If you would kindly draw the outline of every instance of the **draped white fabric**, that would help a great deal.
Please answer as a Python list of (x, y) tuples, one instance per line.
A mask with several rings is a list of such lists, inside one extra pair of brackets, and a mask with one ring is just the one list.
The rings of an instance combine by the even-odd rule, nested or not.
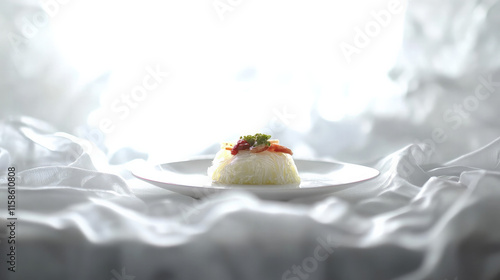
[[(498, 217), (500, 206), (499, 140), (450, 162), (422, 162), (419, 146), (411, 145), (386, 156), (373, 164), (382, 174), (376, 178), (326, 197), (306, 198), (288, 202), (263, 201), (245, 192), (226, 193), (198, 200), (169, 192), (134, 179), (127, 172), (126, 164), (97, 169), (98, 156), (90, 155), (69, 135), (54, 132), (46, 125), (30, 118), (3, 120), (0, 130), (0, 198), (2, 224), (7, 224), (7, 167), (15, 166), (16, 172), (16, 240), (17, 270), (14, 274), (4, 268), (8, 246), (4, 238), (0, 244), (2, 263), (1, 279), (121, 279), (245, 279), (498, 279), (500, 275), (500, 221)], [(70, 158), (66, 155), (74, 151), (78, 151), (77, 156)]]
[[(195, 8), (183, 2), (155, 1), (136, 2), (104, 1), (0, 1), (0, 205), (0, 279), (111, 279), (115, 280), (196, 279), (298, 279), (500, 280), (500, 94), (499, 32), (500, 8), (499, 0), (389, 1), (355, 9), (362, 2), (338, 9), (335, 1), (317, 1), (309, 6), (291, 1), (255, 4), (250, 1), (208, 1)], [(219, 148), (214, 139), (226, 140), (240, 122), (245, 129), (263, 128), (275, 132), (282, 143), (293, 143), (296, 154), (309, 158), (330, 158), (367, 165), (380, 171), (380, 176), (323, 197), (305, 197), (289, 201), (262, 200), (247, 192), (238, 191), (212, 195), (199, 200), (158, 188), (132, 176), (130, 169), (144, 162), (148, 152), (152, 163), (164, 157), (213, 153)], [(231, 118), (232, 123), (211, 130), (210, 123), (223, 123), (228, 113), (252, 114), (258, 106), (259, 118)], [(221, 21), (212, 3), (227, 2), (236, 5), (225, 14), (234, 21)], [(139, 90), (153, 70), (162, 74), (147, 94)], [(250, 106), (233, 106), (233, 96), (242, 92), (252, 96)], [(397, 30), (404, 17), (404, 35), (401, 52), (396, 61)], [(337, 41), (352, 44), (347, 64)], [(118, 127), (113, 134), (96, 129), (103, 120), (114, 120), (103, 128)], [(185, 143), (174, 143), (169, 132), (186, 134)], [(134, 88), (137, 103), (123, 103), (123, 94), (131, 94)], [(390, 14), (386, 8), (394, 4), (407, 10)], [(266, 98), (293, 99), (290, 106)], [(382, 44), (387, 37), (393, 38), (390, 47)], [(137, 146), (152, 150), (136, 152)], [(216, 108), (231, 107), (229, 113)]]

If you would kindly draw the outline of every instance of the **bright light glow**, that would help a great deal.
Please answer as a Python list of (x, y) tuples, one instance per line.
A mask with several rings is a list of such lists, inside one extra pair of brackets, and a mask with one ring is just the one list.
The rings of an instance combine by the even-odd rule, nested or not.
[(336, 88), (325, 88), (320, 94), (318, 99), (317, 110), (321, 117), (329, 121), (340, 121), (341, 119), (349, 114), (349, 112), (353, 112), (358, 113), (362, 107), (355, 101), (349, 98), (347, 94), (346, 89), (341, 87), (339, 84)]
[[(318, 110), (321, 117), (335, 122), (346, 116), (360, 114), (379, 93), (370, 82), (356, 81), (351, 85), (353, 73), (367, 66), (360, 63), (348, 65), (338, 46), (342, 40), (352, 40), (352, 28), (367, 21), (369, 9), (387, 5), (386, 1), (361, 0), (352, 2), (316, 1), (312, 3), (283, 1), (244, 1), (221, 19), (209, 1), (196, 5), (182, 1), (156, 1), (126, 2), (114, 0), (74, 0), (63, 6), (53, 18), (56, 42), (61, 53), (79, 72), (83, 81), (89, 81), (109, 70), (111, 74), (109, 84), (101, 100), (101, 106), (87, 118), (90, 124), (97, 127), (103, 119), (111, 119), (115, 129), (107, 134), (107, 143), (111, 150), (124, 146), (130, 146), (153, 154), (160, 159), (181, 157), (197, 153), (220, 141), (229, 140), (238, 135), (273, 128), (273, 122), (279, 121), (285, 130), (306, 133), (311, 129), (311, 110)], [(145, 69), (157, 65), (172, 74), (156, 88), (147, 92), (147, 97), (129, 106), (129, 114), (118, 113), (112, 108), (125, 95), (130, 95), (134, 87), (141, 84), (147, 73)], [(379, 57), (380, 53), (367, 50), (359, 58)], [(394, 56), (390, 48), (382, 52), (384, 56)], [(368, 61), (380, 64), (384, 57)], [(367, 13), (360, 13), (360, 5), (367, 5), (362, 9)], [(381, 71), (381, 67), (372, 67), (372, 71)]]

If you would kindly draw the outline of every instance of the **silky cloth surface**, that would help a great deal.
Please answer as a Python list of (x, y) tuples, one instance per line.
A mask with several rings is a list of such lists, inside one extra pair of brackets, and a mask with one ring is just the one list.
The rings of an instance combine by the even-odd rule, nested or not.
[(305, 198), (284, 202), (262, 200), (246, 192), (223, 193), (198, 200), (155, 187), (133, 178), (127, 170), (127, 164), (109, 166), (96, 150), (91, 154), (78, 138), (51, 130), (50, 126), (32, 119), (5, 119), (0, 126), (0, 216), (4, 226), (7, 222), (7, 169), (14, 166), (16, 170), (16, 272), (12, 273), (5, 268), (8, 232), (3, 225), (1, 247), (2, 259), (1, 279), (338, 279), (500, 279), (500, 180), (499, 165), (500, 139), (483, 148), (449, 162), (426, 162), (426, 157), (418, 145), (410, 145), (375, 162), (372, 166), (382, 173), (376, 178), (324, 197)]

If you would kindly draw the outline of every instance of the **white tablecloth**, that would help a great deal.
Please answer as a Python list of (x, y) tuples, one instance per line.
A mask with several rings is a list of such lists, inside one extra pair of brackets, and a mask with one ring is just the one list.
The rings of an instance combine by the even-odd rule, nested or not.
[[(57, 133), (30, 119), (12, 119), (3, 121), (0, 127), (0, 212), (2, 230), (0, 279), (325, 279), (499, 279), (500, 275), (500, 187), (499, 158), (500, 140), (450, 162), (425, 162), (424, 154), (418, 146), (410, 145), (372, 163), (382, 174), (376, 178), (325, 197), (300, 199), (288, 202), (264, 201), (244, 192), (227, 193), (198, 200), (173, 193), (132, 178), (126, 164), (95, 168), (106, 165), (98, 155), (89, 155), (75, 142), (76, 138), (67, 134)], [(15, 272), (7, 271), (8, 231), (7, 190), (8, 167), (15, 167), (16, 177), (15, 238), (16, 253)], [(79, 151), (77, 157), (67, 157), (75, 151)]]
[[(235, 21), (263, 16), (277, 22), (256, 46), (278, 60), (268, 64), (265, 58), (223, 44), (245, 36), (243, 30), (216, 21), (214, 32), (191, 34), (199, 27), (189, 19), (217, 17), (210, 4), (168, 11), (172, 21), (154, 3), (127, 5), (111, 1), (0, 1), (0, 198), (0, 279), (102, 279), (127, 280), (178, 279), (292, 279), (500, 280), (500, 123), (499, 112), (500, 64), (498, 26), (500, 22), (499, 1), (441, 0), (402, 1), (406, 9), (402, 50), (393, 68), (390, 58), (371, 64), (362, 59), (388, 52), (382, 42), (396, 26), (398, 18), (384, 9), (399, 4), (393, 1), (356, 10), (358, 25), (345, 27), (345, 41), (356, 46), (351, 65), (338, 66), (336, 76), (320, 57), (309, 58), (310, 51), (321, 50), (331, 62), (346, 63), (338, 42), (315, 29), (302, 28), (302, 13), (293, 14), (284, 4), (270, 5), (246, 2), (231, 15)], [(244, 192), (225, 193), (198, 200), (164, 190), (134, 178), (128, 170), (145, 156), (127, 148), (112, 155), (80, 138), (92, 120), (99, 119), (98, 108), (113, 110), (113, 103), (132, 80), (126, 75), (111, 78), (117, 95), (103, 96), (110, 73), (98, 68), (114, 55), (118, 72), (131, 63), (128, 51), (156, 65), (155, 55), (169, 53), (173, 78), (163, 85), (167, 102), (154, 102), (159, 110), (182, 115), (150, 115), (151, 119), (161, 121), (151, 128), (150, 139), (160, 129), (177, 133), (194, 124), (191, 137), (208, 126), (199, 119), (210, 114), (220, 98), (248, 91), (281, 99), (309, 94), (324, 97), (296, 99), (300, 111), (276, 105), (274, 117), (298, 114), (296, 127), (279, 130), (281, 141), (296, 144), (298, 154), (314, 157), (325, 156), (374, 167), (382, 173), (376, 178), (324, 197), (306, 197), (288, 202), (266, 201)], [(275, 31), (287, 33), (288, 42), (305, 41), (303, 45), (286, 52), (271, 44)], [(147, 127), (150, 123), (139, 120), (144, 107), (123, 115), (122, 129)], [(311, 27), (322, 25), (331, 14), (321, 4), (304, 6), (304, 14), (319, 12)], [(150, 44), (163, 36), (164, 25), (172, 25), (165, 45)], [(364, 42), (359, 30), (380, 27)], [(233, 76), (249, 76), (239, 80), (239, 87), (228, 86)], [(144, 72), (143, 61), (127, 70)], [(140, 6), (143, 22), (139, 27), (135, 16)], [(135, 77), (139, 84), (130, 85), (126, 93), (145, 80), (143, 76)], [(119, 35), (121, 44), (113, 45), (113, 37)], [(197, 107), (186, 109), (199, 96)], [(280, 15), (286, 11), (287, 21), (281, 22)], [(249, 120), (246, 127), (261, 126)], [(225, 94), (210, 96), (221, 88)], [(267, 102), (256, 98), (254, 106)], [(193, 40), (175, 42), (191, 35)], [(296, 18), (298, 25), (285, 26)], [(179, 120), (195, 116), (186, 124)], [(383, 67), (392, 68), (386, 77)], [(345, 118), (338, 120), (336, 109)], [(248, 24), (245, 32), (255, 32)], [(128, 12), (117, 16), (122, 7)], [(227, 116), (218, 111), (219, 120)], [(236, 75), (240, 66), (244, 75)], [(390, 20), (391, 24), (376, 23)]]

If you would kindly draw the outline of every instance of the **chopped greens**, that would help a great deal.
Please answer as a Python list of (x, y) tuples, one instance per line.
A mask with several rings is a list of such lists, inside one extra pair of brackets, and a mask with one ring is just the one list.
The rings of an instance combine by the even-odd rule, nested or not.
[(269, 147), (271, 143), (268, 140), (272, 137), (269, 135), (258, 133), (254, 134), (256, 135), (252, 135), (240, 136), (240, 139), (245, 140), (249, 145), (255, 147), (264, 144)]

